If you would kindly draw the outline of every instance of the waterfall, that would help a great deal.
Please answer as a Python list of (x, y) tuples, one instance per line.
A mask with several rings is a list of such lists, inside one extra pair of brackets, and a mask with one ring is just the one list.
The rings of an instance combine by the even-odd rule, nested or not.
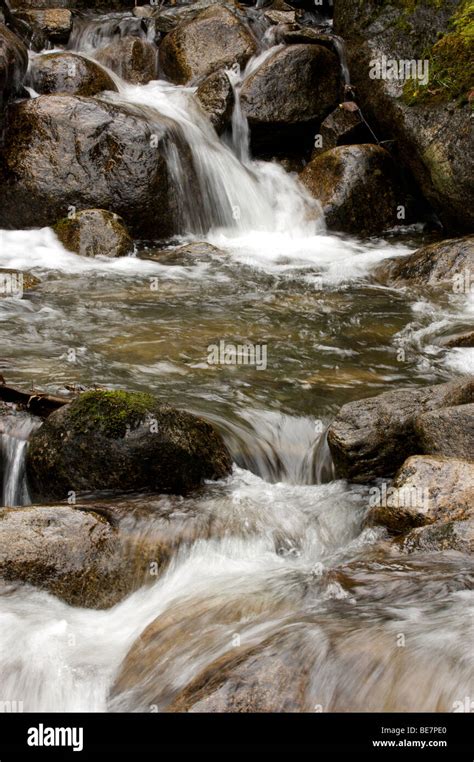
[(28, 440), (33, 431), (41, 425), (39, 420), (25, 414), (6, 415), (0, 419), (0, 449), (3, 466), (2, 491), (2, 506), (18, 506), (30, 504), (25, 471), (25, 462)]

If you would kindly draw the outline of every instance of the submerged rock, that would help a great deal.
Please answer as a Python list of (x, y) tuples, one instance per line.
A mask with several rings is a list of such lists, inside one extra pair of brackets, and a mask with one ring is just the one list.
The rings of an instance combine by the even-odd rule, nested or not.
[(73, 218), (65, 218), (57, 223), (54, 227), (55, 233), (66, 248), (82, 256), (94, 257), (99, 256), (117, 257), (129, 255), (133, 249), (133, 242), (121, 218), (110, 212), (99, 209), (78, 211)]
[(23, 291), (32, 289), (40, 283), (40, 280), (36, 277), (29, 273), (13, 269), (4, 268), (0, 268), (0, 297), (7, 297), (14, 296), (21, 297)]
[(125, 80), (133, 84), (145, 84), (158, 78), (158, 48), (152, 43), (134, 36), (127, 36), (106, 46), (95, 53), (94, 57), (102, 64), (113, 71)]
[(389, 391), (375, 397), (351, 402), (343, 406), (328, 430), (328, 443), (334, 460), (337, 476), (359, 483), (369, 482), (378, 477), (391, 477), (407, 457), (422, 452), (415, 424), (417, 416), (424, 412), (457, 405), (465, 405), (474, 401), (474, 379), (467, 378), (435, 386)]
[(385, 260), (375, 271), (375, 277), (390, 284), (406, 284), (437, 286), (445, 284), (451, 286), (454, 291), (459, 293), (471, 291), (471, 274), (474, 270), (474, 236), (466, 236), (461, 238), (450, 239), (422, 247), (407, 257), (399, 257)]
[(421, 447), (421, 452), (474, 461), (474, 404), (465, 404), (460, 406), (448, 407), (424, 413), (416, 417), (414, 428)]
[(298, 152), (303, 151), (306, 144), (310, 147), (319, 124), (337, 105), (340, 93), (339, 64), (337, 57), (334, 53), (318, 45), (293, 45), (279, 50), (266, 59), (243, 83), (241, 91), (242, 110), (248, 119), (252, 134), (252, 142), (259, 151), (288, 148), (288, 141), (304, 139), (305, 143), (299, 146)]
[(450, 522), (468, 519), (474, 515), (474, 465), (463, 460), (441, 457), (418, 455), (407, 458), (399, 470), (388, 490), (382, 490), (379, 502), (369, 511), (366, 521), (368, 525), (382, 524), (393, 534), (401, 534), (413, 528), (436, 522)]
[(447, 349), (456, 348), (474, 348), (474, 331), (468, 331), (468, 332), (456, 334), (450, 336), (444, 337), (439, 340), (439, 344), (443, 347)]
[(65, 499), (70, 491), (112, 490), (122, 492), (129, 490), (143, 490), (165, 493), (183, 494), (197, 487), (206, 479), (217, 479), (226, 476), (231, 470), (230, 456), (220, 436), (209, 423), (191, 414), (161, 404), (149, 394), (120, 391), (91, 391), (83, 394), (51, 415), (31, 439), (27, 456), (27, 473), (33, 495), (39, 500)]
[(362, 145), (344, 145), (326, 151), (311, 161), (300, 174), (300, 179), (313, 196), (321, 202), (328, 228), (354, 234), (372, 234), (379, 233), (397, 223), (397, 206), (402, 200), (397, 186), (395, 168), (392, 158), (386, 150), (377, 145), (366, 144)]
[(138, 552), (135, 558), (129, 558), (121, 543), (119, 532), (105, 517), (92, 510), (61, 505), (57, 506), (34, 506), (0, 509), (0, 577), (8, 581), (20, 581), (46, 590), (72, 605), (94, 608), (104, 608), (112, 606), (141, 584), (145, 576), (148, 559), (142, 559)]
[[(472, 178), (474, 174), (469, 98), (473, 77), (473, 42), (468, 4), (453, 0), (438, 2), (419, 0), (415, 2), (368, 0), (356, 4), (351, 0), (337, 0), (334, 11), (334, 31), (346, 40), (349, 67), (360, 104), (367, 118), (380, 137), (395, 140), (395, 150), (402, 161), (409, 168), (424, 194), (448, 229), (472, 231), (474, 220)], [(400, 71), (399, 63), (413, 62), (418, 70)]]
[(222, 6), (212, 6), (201, 13), (193, 20), (182, 23), (166, 36), (160, 45), (159, 56), (161, 70), (168, 79), (176, 84), (182, 84), (202, 78), (223, 67), (227, 68), (236, 63), (242, 67), (257, 50), (257, 43), (248, 29), (229, 8)]
[[(100, 208), (117, 213), (123, 218), (134, 235), (152, 239), (170, 237), (180, 227), (175, 190), (171, 183), (164, 154), (169, 127), (168, 121), (157, 118), (152, 127), (141, 111), (92, 98), (63, 95), (46, 95), (11, 106), (3, 145), (0, 149), (0, 176), (4, 191), (0, 199), (0, 227), (19, 228), (50, 226), (73, 210)], [(194, 172), (184, 151), (181, 159), (191, 178)]]
[(60, 53), (50, 53), (35, 57), (31, 62), (28, 74), (28, 82), (33, 89), (40, 94), (63, 93), (86, 96), (91, 96), (105, 90), (118, 91), (112, 79), (103, 69), (90, 60), (70, 52), (62, 52)]
[(232, 86), (229, 77), (224, 70), (219, 70), (208, 76), (197, 90), (196, 95), (202, 107), (208, 116), (211, 123), (218, 134), (221, 134), (230, 122), (234, 105), (234, 95)]
[(18, 93), (22, 85), (28, 66), (28, 53), (26, 48), (22, 41), (9, 29), (5, 25), (0, 23), (0, 109), (9, 97)]

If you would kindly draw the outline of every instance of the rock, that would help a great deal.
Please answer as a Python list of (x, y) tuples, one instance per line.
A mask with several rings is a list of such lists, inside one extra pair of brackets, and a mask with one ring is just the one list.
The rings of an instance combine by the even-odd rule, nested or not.
[(321, 202), (328, 228), (358, 235), (370, 235), (379, 233), (397, 223), (397, 207), (403, 200), (398, 189), (394, 163), (389, 153), (379, 146), (366, 144), (360, 145), (340, 146), (326, 151), (308, 164), (300, 175), (300, 180), (315, 198)]
[(369, 482), (378, 477), (391, 477), (406, 458), (421, 451), (415, 428), (415, 418), (422, 413), (441, 408), (474, 402), (474, 379), (466, 378), (435, 386), (389, 391), (375, 397), (351, 402), (343, 406), (328, 430), (328, 442), (334, 462), (337, 476), (359, 483)]
[(458, 521), (474, 517), (474, 465), (462, 460), (452, 458), (418, 455), (408, 457), (397, 473), (390, 488), (386, 490), (373, 487), (374, 496), (381, 494), (376, 505), (372, 507), (367, 516), (366, 523), (370, 525), (381, 524), (387, 527), (392, 534), (401, 534), (413, 528), (437, 522)]
[(10, 297), (12, 296), (21, 297), (24, 291), (29, 290), (33, 288), (40, 283), (39, 279), (29, 273), (24, 272), (14, 269), (0, 268), (0, 297)]
[[(9, 109), (9, 120), (3, 145), (0, 149), (0, 177), (5, 191), (0, 198), (0, 228), (19, 228), (51, 226), (69, 213), (71, 207), (76, 210), (98, 208), (115, 212), (122, 217), (134, 236), (152, 239), (167, 238), (180, 231), (181, 223), (177, 212), (178, 201), (170, 179), (164, 154), (164, 145), (170, 138), (168, 121), (160, 122), (157, 115), (152, 142), (149, 122), (138, 110), (92, 98), (58, 95), (47, 95), (16, 104)], [(191, 179), (194, 171), (184, 151), (181, 160)]]
[[(176, 7), (158, 8), (152, 9), (148, 16), (154, 19), (155, 25), (157, 32), (166, 34), (174, 29), (181, 24), (187, 22), (194, 20), (200, 13), (209, 8), (214, 6), (223, 5), (222, 0), (197, 0), (197, 2), (192, 2), (189, 4)], [(232, 0), (228, 0), (224, 3), (227, 8), (232, 9), (236, 7)], [(138, 9), (134, 10), (135, 15)]]
[(474, 331), (470, 331), (465, 333), (461, 333), (445, 337), (439, 340), (440, 345), (447, 349), (456, 348), (474, 348)]
[(54, 227), (55, 233), (66, 248), (82, 256), (101, 256), (116, 257), (125, 256), (131, 253), (133, 249), (133, 242), (121, 218), (110, 212), (98, 209), (79, 211), (74, 217), (61, 220)]
[(32, 9), (36, 10), (55, 9), (69, 9), (74, 8), (77, 4), (76, 0), (9, 0), (9, 4), (13, 10), (22, 9)]
[(421, 447), (420, 452), (474, 461), (474, 404), (465, 404), (457, 406), (444, 408), (421, 414), (415, 420), (414, 428)]
[[(473, 75), (473, 41), (466, 4), (453, 0), (436, 3), (429, 0), (416, 0), (410, 4), (400, 0), (388, 3), (371, 0), (354, 5), (353, 0), (340, 0), (335, 4), (334, 31), (345, 39), (351, 78), (364, 114), (380, 137), (396, 140), (395, 149), (402, 162), (409, 168), (424, 194), (446, 227), (454, 231), (472, 230), (474, 223), (474, 209), (470, 201), (473, 192), (472, 179), (474, 175), (469, 99)], [(399, 74), (398, 61), (428, 62), (428, 68), (421, 71), (421, 78), (387, 77), (392, 72)], [(383, 60), (390, 65), (390, 71), (383, 72)], [(396, 61), (397, 71), (391, 66), (390, 61)]]
[(37, 92), (41, 94), (63, 93), (87, 96), (92, 96), (105, 90), (117, 91), (117, 87), (110, 76), (99, 66), (90, 60), (70, 52), (43, 54), (32, 59), (28, 75), (28, 84)]
[(228, 76), (224, 70), (219, 70), (208, 76), (197, 90), (196, 95), (202, 107), (208, 116), (210, 121), (216, 132), (220, 135), (230, 122), (234, 105), (234, 95), (232, 86)]
[(472, 276), (468, 275), (474, 270), (474, 236), (467, 236), (462, 238), (451, 239), (425, 246), (406, 257), (399, 257), (385, 260), (374, 272), (376, 278), (390, 284), (405, 283), (424, 286), (450, 285), (454, 291), (460, 293), (469, 291), (471, 285), (470, 281)]
[(149, 560), (141, 558), (139, 552), (134, 559), (129, 557), (116, 528), (103, 516), (91, 510), (61, 505), (57, 506), (33, 506), (11, 509), (0, 508), (0, 577), (8, 581), (20, 581), (48, 591), (71, 605), (95, 608), (106, 608), (115, 604), (143, 582)]
[(92, 391), (83, 394), (48, 417), (43, 425), (31, 438), (27, 458), (27, 473), (33, 494), (37, 500), (63, 499), (72, 491), (112, 490), (122, 492), (129, 490), (183, 494), (199, 486), (204, 479), (217, 479), (227, 475), (231, 468), (231, 458), (219, 434), (203, 419), (158, 403), (151, 395), (118, 391)]
[(356, 104), (352, 102), (344, 102), (326, 117), (320, 126), (319, 133), (321, 140), (315, 143), (311, 159), (315, 158), (325, 151), (338, 146), (343, 145), (361, 143), (370, 143), (371, 137), (368, 129), (361, 118), (359, 110)]
[(72, 29), (73, 17), (70, 10), (63, 8), (53, 8), (55, 9), (35, 10), (26, 10), (20, 11), (15, 14), (15, 19), (19, 19), (27, 23), (31, 31), (31, 36), (29, 41), (34, 49), (41, 50), (45, 45), (46, 41), (51, 42), (53, 46), (59, 44), (67, 42)]
[(459, 552), (472, 554), (474, 551), (474, 519), (441, 523), (436, 523), (431, 525), (415, 529), (408, 533), (402, 540), (401, 544), (401, 549), (408, 553), (417, 552), (437, 552), (449, 550), (454, 550)]
[(22, 41), (11, 31), (5, 25), (0, 23), (0, 110), (8, 98), (17, 94), (20, 90), (28, 65), (28, 53), (26, 48)]
[(158, 78), (158, 48), (152, 43), (134, 36), (127, 36), (113, 42), (96, 52), (94, 56), (99, 62), (113, 71), (125, 80), (134, 84), (145, 84)]
[(293, 45), (279, 50), (265, 60), (244, 82), (241, 89), (242, 110), (248, 119), (254, 148), (257, 152), (288, 149), (288, 142), (297, 142), (300, 154), (307, 144), (310, 149), (320, 123), (337, 105), (340, 93), (339, 61), (334, 53), (318, 45)]
[(213, 6), (202, 12), (195, 19), (181, 24), (166, 36), (160, 46), (159, 55), (160, 66), (163, 73), (168, 79), (177, 84), (185, 84), (190, 81), (196, 81), (223, 67), (227, 68), (236, 63), (242, 67), (257, 50), (257, 44), (252, 34), (226, 6)]
[(294, 24), (296, 20), (296, 12), (293, 10), (282, 11), (278, 10), (269, 10), (264, 12), (265, 18), (272, 24)]

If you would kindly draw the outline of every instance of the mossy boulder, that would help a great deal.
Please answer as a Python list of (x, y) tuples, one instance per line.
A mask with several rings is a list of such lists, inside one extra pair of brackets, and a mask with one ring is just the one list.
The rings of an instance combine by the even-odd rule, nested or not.
[(70, 52), (43, 54), (32, 59), (28, 74), (28, 84), (37, 92), (41, 94), (63, 93), (86, 96), (92, 96), (105, 90), (118, 91), (112, 79), (103, 69), (90, 60)]
[(111, 43), (95, 53), (96, 60), (113, 71), (125, 80), (134, 84), (145, 84), (158, 78), (158, 49), (153, 43), (134, 36), (127, 36)]
[(131, 253), (133, 249), (133, 242), (121, 218), (110, 212), (99, 209), (78, 211), (72, 218), (65, 218), (59, 221), (54, 227), (55, 233), (66, 248), (78, 254), (91, 257), (100, 256), (116, 257), (125, 256)]
[(184, 494), (197, 487), (206, 479), (217, 479), (229, 474), (231, 467), (230, 456), (220, 436), (209, 423), (189, 413), (161, 404), (150, 394), (100, 390), (87, 392), (51, 415), (31, 439), (27, 456), (27, 473), (32, 493), (37, 500), (64, 499), (71, 492), (110, 490), (121, 492), (132, 490)]
[[(153, 128), (140, 110), (89, 97), (52, 94), (12, 104), (0, 154), (0, 180), (3, 192), (0, 197), (0, 228), (21, 228), (51, 226), (70, 212), (71, 207), (76, 211), (94, 208), (109, 210), (121, 216), (135, 237), (154, 239), (166, 238), (181, 231), (183, 222), (178, 213), (179, 206), (177, 192), (168, 171), (165, 149), (174, 138), (168, 120), (156, 117)], [(189, 156), (180, 143), (175, 147), (192, 184), (194, 172)]]
[(236, 63), (243, 66), (257, 50), (257, 43), (250, 31), (227, 6), (213, 5), (199, 14), (196, 18), (180, 24), (166, 36), (160, 46), (159, 59), (162, 72), (171, 81), (177, 84), (183, 84), (201, 79), (220, 68), (227, 68)]
[[(355, 3), (351, 0), (338, 0), (335, 6), (334, 30), (346, 40), (349, 66), (359, 102), (365, 115), (380, 138), (394, 140), (394, 149), (401, 161), (411, 172), (424, 195), (436, 211), (447, 230), (456, 233), (473, 230), (474, 212), (471, 201), (473, 192), (474, 161), (472, 149), (472, 127), (468, 100), (472, 84), (473, 48), (474, 44), (472, 6), (471, 0), (383, 0), (367, 0)], [(381, 62), (384, 55), (386, 61), (419, 61), (428, 63), (427, 77), (387, 78), (372, 76), (374, 62)]]
[(300, 180), (310, 192), (312, 196), (321, 202), (328, 228), (334, 230), (355, 234), (376, 234), (397, 224), (397, 207), (404, 200), (398, 187), (394, 163), (389, 153), (380, 146), (365, 144), (362, 145), (343, 145), (326, 151), (312, 160), (304, 169), (300, 176)]

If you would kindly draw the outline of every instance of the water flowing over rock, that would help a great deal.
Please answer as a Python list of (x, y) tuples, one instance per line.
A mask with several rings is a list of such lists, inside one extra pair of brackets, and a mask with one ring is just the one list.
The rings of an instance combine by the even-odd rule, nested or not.
[(229, 8), (221, 6), (213, 6), (203, 12), (194, 20), (181, 24), (166, 36), (161, 44), (159, 57), (161, 70), (168, 79), (177, 84), (183, 84), (206, 76), (222, 67), (230, 67), (234, 64), (244, 65), (257, 49), (256, 41), (250, 32)]
[(203, 419), (158, 403), (151, 395), (134, 393), (97, 391), (84, 393), (76, 400), (53, 413), (31, 439), (27, 457), (27, 473), (33, 496), (40, 500), (63, 499), (72, 491), (112, 490), (118, 491), (143, 490), (165, 493), (183, 494), (197, 487), (206, 479), (218, 479), (227, 475), (231, 468), (230, 456), (219, 434)]
[[(469, 73), (472, 69), (472, 36), (467, 29), (456, 31), (454, 24), (463, 7), (457, 0), (435, 3), (423, 0), (408, 4), (400, 0), (390, 3), (382, 3), (372, 0), (355, 5), (352, 0), (338, 0), (335, 6), (334, 28), (347, 42), (349, 67), (359, 102), (370, 121), (388, 138), (396, 140), (396, 150), (402, 161), (409, 167), (425, 196), (433, 206), (448, 229), (471, 231), (474, 223), (474, 213), (469, 200), (472, 196), (473, 159), (471, 147), (472, 139), (468, 105)], [(384, 75), (383, 62), (387, 66), (406, 61), (428, 65), (428, 71), (423, 71), (417, 81), (410, 73), (407, 79), (398, 71)]]
[(328, 429), (328, 440), (338, 476), (360, 483), (369, 482), (376, 477), (391, 476), (408, 456), (422, 452), (415, 426), (416, 416), (424, 412), (473, 402), (474, 397), (474, 380), (469, 378), (431, 387), (390, 391), (375, 397), (351, 402), (343, 406)]
[(31, 62), (28, 74), (28, 83), (38, 94), (47, 94), (58, 93), (85, 96), (92, 96), (105, 90), (116, 91), (117, 87), (105, 70), (89, 59), (69, 52), (51, 53), (35, 57)]
[(49, 95), (16, 104), (11, 108), (3, 147), (0, 154), (0, 175), (6, 191), (0, 202), (0, 226), (18, 228), (53, 224), (68, 213), (69, 208), (101, 208), (115, 212), (123, 217), (134, 233), (149, 238), (170, 235), (175, 228), (173, 213), (173, 195), (163, 149), (168, 133), (168, 125), (156, 115), (154, 132), (144, 115), (113, 104), (88, 98), (60, 95)]
[(458, 293), (468, 292), (470, 288), (470, 279), (469, 274), (474, 268), (474, 237), (470, 236), (447, 240), (422, 247), (409, 256), (385, 260), (375, 271), (375, 276), (379, 279), (390, 284), (406, 284), (436, 286), (445, 284), (450, 285), (452, 289)]
[(26, 47), (20, 39), (9, 29), (5, 25), (0, 23), (0, 107), (1, 109), (7, 99), (18, 92), (22, 84), (28, 65), (28, 55)]
[(129, 36), (113, 42), (98, 51), (94, 54), (96, 59), (105, 66), (113, 71), (125, 80), (134, 84), (145, 84), (150, 81), (158, 78), (158, 50), (154, 44), (140, 38)]
[(336, 54), (319, 45), (295, 45), (277, 50), (265, 59), (258, 68), (247, 76), (242, 85), (241, 94), (242, 109), (249, 122), (254, 149), (261, 152), (291, 146), (294, 140), (300, 152), (304, 148), (298, 141), (304, 140), (310, 149), (319, 124), (337, 105), (340, 95), (339, 63)]
[(54, 227), (56, 234), (66, 248), (83, 256), (102, 256), (117, 257), (129, 255), (133, 250), (133, 242), (121, 218), (109, 212), (97, 209), (79, 211), (71, 218), (66, 218), (58, 222)]
[(404, 199), (397, 185), (395, 167), (390, 154), (384, 149), (375, 145), (361, 145), (341, 146), (326, 151), (311, 161), (305, 168), (300, 176), (301, 181), (322, 204), (327, 226), (331, 229), (356, 234), (376, 234), (397, 224), (397, 207)]

